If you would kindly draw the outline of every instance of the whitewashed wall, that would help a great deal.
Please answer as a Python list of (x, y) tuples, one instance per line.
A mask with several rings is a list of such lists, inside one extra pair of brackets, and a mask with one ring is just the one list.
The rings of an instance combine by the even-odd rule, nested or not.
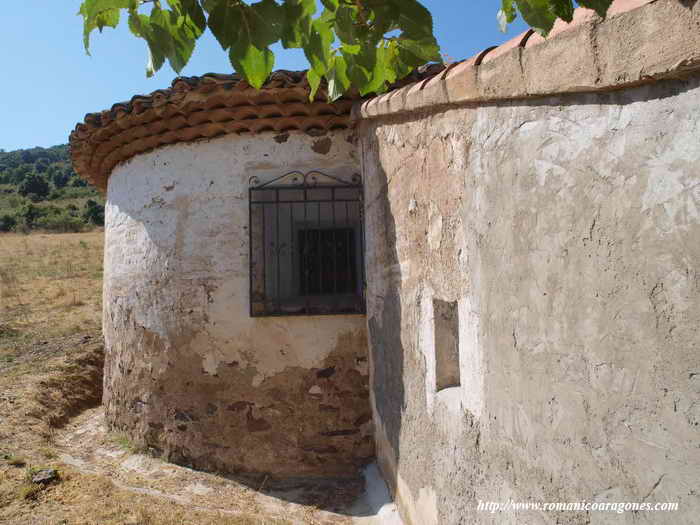
[[(250, 318), (249, 311), (248, 198), (249, 179), (256, 175), (262, 183), (291, 170), (319, 170), (346, 180), (359, 171), (351, 135), (346, 130), (320, 137), (294, 132), (282, 135), (228, 136), (209, 141), (173, 145), (136, 157), (115, 169), (109, 181), (106, 216), (104, 328), (107, 350), (105, 401), (109, 422), (174, 460), (209, 468), (290, 474), (340, 474), (373, 453), (368, 427), (366, 344), (364, 316)], [(333, 376), (319, 378), (316, 371), (334, 367)], [(348, 398), (347, 407), (340, 411), (339, 392)]]

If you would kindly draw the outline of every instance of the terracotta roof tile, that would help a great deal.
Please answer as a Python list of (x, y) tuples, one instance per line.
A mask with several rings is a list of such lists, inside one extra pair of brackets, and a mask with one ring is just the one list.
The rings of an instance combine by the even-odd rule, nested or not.
[(534, 33), (531, 29), (524, 32), (501, 45), (490, 49), (482, 58), (481, 63), (486, 63), (506, 53), (512, 49), (525, 46), (527, 42)]
[[(275, 71), (260, 90), (254, 89), (237, 75), (207, 74), (200, 77), (179, 77), (174, 79), (170, 88), (157, 90), (148, 95), (136, 95), (128, 101), (115, 103), (110, 109), (86, 115), (83, 123), (78, 124), (70, 136), (71, 155), (76, 172), (99, 188), (106, 189), (108, 177), (115, 166), (135, 155), (164, 145), (233, 133), (250, 133), (344, 129), (350, 126), (349, 115), (354, 101), (360, 98), (357, 94), (350, 94), (332, 103), (328, 103), (324, 89), (320, 89), (314, 101), (309, 103), (310, 88), (304, 71)], [(400, 87), (443, 70), (443, 65), (430, 65), (415, 72), (391, 88)]]
[(626, 12), (637, 8), (652, 2), (656, 0), (615, 0), (608, 10), (607, 15), (610, 16)]

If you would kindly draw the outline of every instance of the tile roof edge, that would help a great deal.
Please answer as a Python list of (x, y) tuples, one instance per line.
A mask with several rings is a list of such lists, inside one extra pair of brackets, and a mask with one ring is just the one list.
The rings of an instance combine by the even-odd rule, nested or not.
[[(76, 125), (69, 138), (71, 155), (76, 173), (102, 190), (106, 190), (109, 176), (116, 165), (140, 153), (171, 144), (209, 138), (229, 133), (259, 133), (267, 131), (282, 132), (294, 129), (305, 132), (351, 128), (350, 114), (353, 106), (352, 101), (361, 99), (358, 93), (352, 92), (333, 102), (327, 102), (324, 85), (320, 89), (314, 101), (309, 102), (310, 87), (304, 71), (274, 71), (260, 90), (254, 89), (238, 75), (209, 73), (196, 77), (175, 77), (170, 88), (156, 90), (149, 94), (133, 96), (129, 101), (115, 103), (109, 109), (85, 115), (83, 122)], [(432, 64), (421, 68), (393, 86), (397, 88), (445, 70), (443, 65)]]
[(545, 39), (532, 32), (526, 32), (497, 47), (488, 48), (467, 60), (457, 64), (444, 73), (422, 81), (419, 88), (414, 84), (397, 89), (400, 93), (389, 100), (381, 97), (354, 104), (352, 119), (357, 121), (463, 104), (474, 104), (550, 96), (567, 93), (609, 91), (675, 77), (690, 75), (700, 70), (700, 35), (695, 28), (700, 24), (700, 5), (690, 9), (673, 0), (614, 0), (604, 21), (589, 9), (578, 8), (571, 24), (558, 21), (550, 37)]

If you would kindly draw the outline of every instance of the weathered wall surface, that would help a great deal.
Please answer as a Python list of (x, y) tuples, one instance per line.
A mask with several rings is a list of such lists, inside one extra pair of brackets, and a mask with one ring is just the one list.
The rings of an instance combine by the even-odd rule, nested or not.
[[(700, 467), (700, 181), (700, 81), (697, 76), (685, 81), (669, 81), (607, 94), (579, 94), (383, 117), (360, 122), (363, 175), (366, 183), (368, 303), (372, 397), (380, 463), (407, 521), (416, 525), (492, 523), (505, 524), (695, 523), (700, 512), (697, 484)], [(476, 501), (519, 501), (680, 502), (680, 511), (672, 513), (556, 513), (491, 514), (475, 511)], [(461, 386), (436, 391), (433, 300), (458, 302)]]
[(104, 325), (107, 353), (104, 398), (108, 421), (115, 428), (125, 430), (137, 443), (157, 449), (172, 460), (205, 469), (247, 472), (266, 472), (281, 476), (328, 475), (354, 475), (355, 469), (373, 455), (369, 401), (365, 317), (361, 316), (250, 318), (249, 311), (248, 212), (248, 180), (255, 174), (263, 183), (288, 171), (319, 169), (341, 178), (359, 172), (351, 134), (341, 131), (315, 138), (300, 132), (251, 136), (231, 135), (214, 140), (170, 146), (139, 156), (116, 168), (109, 179), (106, 218)]

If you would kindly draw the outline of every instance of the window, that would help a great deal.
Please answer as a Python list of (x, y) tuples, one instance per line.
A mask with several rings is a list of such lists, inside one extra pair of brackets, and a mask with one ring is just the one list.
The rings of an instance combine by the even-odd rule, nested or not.
[(459, 314), (457, 302), (450, 302), (434, 299), (433, 303), (436, 370), (436, 391), (460, 385), (459, 342)]
[(362, 212), (362, 187), (358, 176), (350, 183), (322, 173), (314, 171), (309, 173), (291, 172), (264, 184), (258, 184), (257, 178), (251, 179), (250, 198), (250, 316), (349, 314), (364, 312), (363, 237)]

